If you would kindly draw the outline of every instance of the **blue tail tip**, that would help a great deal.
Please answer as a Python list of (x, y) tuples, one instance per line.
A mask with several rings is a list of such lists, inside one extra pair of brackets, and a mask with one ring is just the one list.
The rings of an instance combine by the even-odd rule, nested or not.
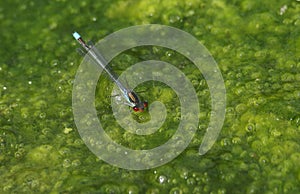
[(80, 34), (76, 32), (74, 32), (73, 35), (73, 36), (77, 41), (80, 37), (81, 38)]

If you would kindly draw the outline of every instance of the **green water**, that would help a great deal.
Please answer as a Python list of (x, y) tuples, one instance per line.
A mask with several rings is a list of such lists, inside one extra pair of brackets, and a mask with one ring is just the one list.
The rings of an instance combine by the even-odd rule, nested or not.
[[(176, 1), (170, 0), (162, 2), (158, 0), (130, 1), (105, 0), (101, 1), (80, 0), (68, 1), (64, 0), (42, 1), (13, 0), (0, 2), (0, 172), (0, 193), (175, 193), (300, 193), (300, 187), (300, 36), (300, 2), (295, 0), (266, 1), (250, 0), (237, 1), (205, 0)], [(97, 158), (85, 145), (81, 139), (73, 120), (72, 107), (72, 85), (81, 57), (74, 51), (78, 46), (70, 34), (75, 30), (96, 41), (113, 32), (129, 26), (149, 23), (156, 23), (177, 27), (193, 35), (208, 48), (218, 64), (223, 76), (227, 92), (227, 109), (225, 122), (218, 140), (205, 156), (198, 156), (198, 149), (208, 123), (210, 107), (210, 96), (205, 81), (193, 65), (177, 54), (161, 48), (148, 48), (134, 49), (116, 58), (113, 68), (119, 73), (142, 58), (162, 60), (172, 63), (182, 70), (192, 81), (198, 95), (201, 109), (199, 130), (187, 149), (174, 160), (164, 166), (144, 171), (130, 171), (111, 166)], [(147, 138), (126, 133), (114, 125), (109, 102), (105, 96), (113, 86), (105, 76), (100, 78), (102, 85), (97, 88), (96, 104), (99, 117), (104, 118), (107, 133), (118, 142), (136, 149), (148, 149), (156, 146), (167, 140), (174, 133), (180, 113), (179, 104), (170, 88), (163, 84), (149, 82), (140, 86), (141, 96), (147, 100), (158, 99), (165, 103), (169, 113), (166, 122), (158, 132)], [(137, 120), (143, 121), (147, 116), (131, 115)]]

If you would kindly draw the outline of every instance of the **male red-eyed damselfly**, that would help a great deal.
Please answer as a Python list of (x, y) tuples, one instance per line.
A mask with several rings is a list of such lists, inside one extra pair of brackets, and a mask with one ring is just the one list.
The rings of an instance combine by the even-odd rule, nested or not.
[(118, 78), (114, 72), (106, 67), (107, 63), (107, 62), (101, 54), (94, 45), (90, 44), (87, 44), (77, 32), (73, 32), (73, 36), (79, 43), (84, 49), (86, 54), (90, 57), (95, 64), (100, 66), (109, 76), (112, 81), (117, 85), (126, 101), (126, 105), (127, 104), (136, 112), (142, 112), (148, 106), (147, 102), (141, 100), (137, 94), (137, 93), (130, 89), (124, 86), (118, 79)]

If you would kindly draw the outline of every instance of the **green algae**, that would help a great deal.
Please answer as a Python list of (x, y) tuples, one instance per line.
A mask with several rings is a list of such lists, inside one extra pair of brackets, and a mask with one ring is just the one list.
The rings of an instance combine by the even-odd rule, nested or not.
[[(161, 193), (299, 193), (300, 169), (299, 139), (300, 133), (300, 2), (295, 0), (265, 1), (244, 0), (240, 1), (199, 0), (181, 1), (145, 1), (75, 1), (69, 2), (64, 0), (48, 1), (24, 1), (14, 0), (1, 3), (0, 14), (1, 43), (0, 50), (0, 158), (0, 193)], [(75, 52), (76, 44), (70, 35), (75, 30), (82, 31), (84, 35), (96, 41), (116, 30), (133, 25), (155, 23), (174, 26), (192, 34), (207, 47), (216, 60), (223, 75), (227, 91), (227, 110), (225, 123), (219, 138), (211, 150), (204, 156), (198, 156), (198, 149), (207, 126), (210, 112), (210, 101), (209, 92), (205, 80), (191, 63), (173, 51), (156, 48), (135, 49), (117, 57), (112, 65), (118, 73), (142, 59), (154, 59), (170, 62), (183, 71), (191, 80), (197, 92), (201, 109), (199, 129), (189, 147), (173, 161), (161, 167), (144, 171), (131, 171), (115, 168), (96, 158), (88, 149), (80, 138), (73, 120), (71, 101), (73, 79), (81, 59)], [(105, 121), (103, 125), (108, 126), (107, 131), (112, 138), (126, 146), (138, 149), (155, 147), (165, 141), (174, 134), (180, 115), (178, 104), (169, 88), (157, 83), (146, 83), (137, 88), (141, 91), (149, 88), (148, 92), (140, 93), (145, 99), (160, 99), (165, 102), (168, 109), (168, 118), (161, 130), (149, 137), (139, 137), (125, 132), (114, 123), (107, 97), (112, 86), (105, 76), (99, 79), (103, 85), (98, 85), (98, 90), (108, 93), (100, 93), (95, 103), (99, 114)]]

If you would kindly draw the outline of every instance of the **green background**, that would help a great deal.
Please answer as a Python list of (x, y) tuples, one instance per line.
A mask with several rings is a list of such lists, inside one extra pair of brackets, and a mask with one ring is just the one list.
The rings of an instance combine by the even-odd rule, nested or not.
[[(300, 193), (300, 187), (300, 2), (295, 0), (276, 0), (264, 1), (254, 0), (230, 1), (212, 0), (167, 1), (151, 0), (134, 1), (108, 0), (97, 1), (85, 0), (54, 0), (50, 1), (2, 0), (0, 6), (0, 193), (246, 193)], [(209, 93), (204, 80), (182, 57), (161, 48), (153, 48), (145, 58), (155, 58), (176, 63), (192, 81), (199, 96), (201, 109), (199, 130), (188, 148), (173, 161), (158, 168), (142, 171), (131, 171), (114, 167), (102, 161), (90, 152), (81, 139), (74, 123), (72, 112), (72, 84), (78, 67), (82, 58), (75, 52), (78, 45), (71, 35), (75, 29), (89, 39), (96, 41), (117, 30), (134, 25), (150, 23), (163, 24), (179, 28), (195, 36), (213, 55), (223, 75), (227, 92), (226, 120), (218, 140), (209, 152), (203, 156), (198, 155), (198, 149), (209, 119)], [(128, 134), (122, 135), (122, 131), (113, 125), (107, 132), (117, 140), (123, 141), (132, 147), (141, 149), (161, 144), (160, 138), (165, 141), (177, 122), (178, 114), (177, 101), (173, 102), (173, 94), (168, 87), (158, 85), (141, 96), (150, 101), (157, 98), (170, 104), (170, 116), (162, 129), (148, 140), (144, 137), (138, 140)], [(110, 81), (104, 76), (98, 90), (99, 98), (96, 104), (99, 115), (109, 126), (113, 120), (108, 100), (100, 93), (106, 88), (112, 88)], [(120, 72), (147, 52), (136, 49), (116, 59), (114, 68)], [(135, 119), (143, 120), (142, 116), (132, 114)]]

